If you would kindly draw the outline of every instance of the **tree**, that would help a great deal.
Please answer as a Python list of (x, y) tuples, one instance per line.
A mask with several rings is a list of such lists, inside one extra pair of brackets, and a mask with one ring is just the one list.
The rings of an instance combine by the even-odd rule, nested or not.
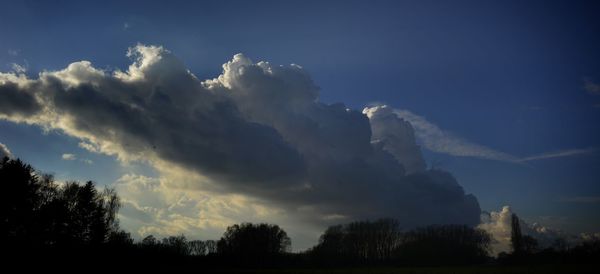
[(535, 253), (538, 249), (538, 241), (534, 238), (533, 237), (528, 235), (524, 235), (521, 240), (522, 248), (522, 252), (526, 254), (531, 254)]
[(318, 245), (311, 250), (312, 255), (322, 261), (328, 260), (347, 261), (384, 261), (392, 259), (394, 251), (400, 243), (402, 234), (399, 227), (398, 221), (391, 219), (381, 219), (374, 221), (364, 221), (354, 222), (344, 225), (330, 226), (320, 238)]
[(179, 236), (172, 236), (165, 238), (162, 239), (162, 244), (170, 254), (174, 255), (185, 256), (190, 255), (190, 251), (191, 251), (190, 247), (186, 238), (183, 234)]
[(206, 254), (214, 254), (218, 252), (217, 247), (217, 241), (213, 240), (208, 240), (204, 242), (206, 249)]
[(192, 240), (194, 241), (189, 241), (188, 243), (190, 250), (190, 255), (197, 256), (198, 256), (206, 255), (206, 243), (200, 240)]
[(14, 160), (4, 158), (0, 163), (0, 185), (4, 188), (0, 193), (0, 236), (4, 246), (18, 246), (26, 249), (35, 246), (66, 247), (77, 245), (97, 245), (106, 243), (111, 235), (120, 233), (116, 216), (120, 205), (118, 197), (115, 191), (107, 188), (103, 191), (98, 191), (91, 180), (83, 185), (73, 182), (60, 186), (55, 183), (52, 176), (41, 174), (27, 164), (18, 159)]
[(260, 224), (244, 223), (238, 226), (238, 224), (228, 227), (222, 237), (217, 243), (217, 247), (218, 253), (227, 256), (238, 259), (243, 263), (253, 262), (259, 264), (266, 263), (277, 256), (289, 251), (291, 245), (291, 241), (286, 232), (277, 225), (267, 224)]
[(422, 228), (418, 228), (404, 234), (403, 242), (399, 247), (397, 256), (401, 261), (420, 264), (458, 264), (479, 263), (485, 261), (488, 257), (492, 237), (485, 230), (470, 227), (465, 225), (433, 225)]
[(511, 245), (513, 252), (513, 254), (519, 254), (523, 253), (524, 250), (523, 245), (523, 238), (521, 230), (520, 225), (519, 219), (517, 215), (513, 213), (511, 217)]

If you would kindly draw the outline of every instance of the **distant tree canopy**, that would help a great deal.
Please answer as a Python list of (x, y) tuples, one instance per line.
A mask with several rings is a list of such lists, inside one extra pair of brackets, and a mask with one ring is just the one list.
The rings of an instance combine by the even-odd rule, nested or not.
[(328, 228), (320, 238), (318, 245), (314, 247), (311, 251), (315, 256), (324, 258), (327, 257), (338, 259), (349, 258), (367, 261), (379, 261), (391, 259), (393, 253), (397, 248), (401, 241), (401, 234), (398, 222), (392, 219), (381, 219), (373, 222), (367, 221), (355, 222), (345, 225), (337, 225)]
[(104, 243), (110, 240), (125, 236), (118, 229), (116, 214), (119, 208), (119, 200), (114, 190), (108, 188), (99, 192), (91, 181), (81, 185), (72, 181), (62, 185), (56, 184), (51, 176), (37, 173), (30, 165), (24, 163), (20, 160), (12, 160), (5, 157), (0, 162), (0, 185), (3, 189), (0, 193), (0, 238), (5, 245), (28, 247), (41, 245), (50, 246), (94, 245)]
[(235, 257), (245, 261), (253, 260), (259, 263), (267, 259), (272, 258), (289, 251), (291, 246), (291, 241), (286, 232), (277, 225), (267, 224), (260, 224), (244, 223), (240, 225), (234, 225), (227, 228), (222, 237), (217, 243), (217, 252), (222, 255)]
[(321, 237), (318, 245), (309, 252), (317, 259), (328, 260), (339, 260), (355, 262), (383, 262), (387, 261), (423, 263), (460, 263), (479, 262), (485, 260), (488, 256), (492, 236), (482, 230), (460, 225), (435, 225), (406, 232), (402, 232), (396, 220), (390, 219), (381, 219), (373, 222), (363, 221), (329, 227)]
[(488, 259), (492, 237), (484, 230), (463, 225), (433, 225), (427, 227), (415, 229), (404, 234), (402, 245), (399, 247), (397, 256), (404, 261), (420, 264), (458, 264), (479, 263)]

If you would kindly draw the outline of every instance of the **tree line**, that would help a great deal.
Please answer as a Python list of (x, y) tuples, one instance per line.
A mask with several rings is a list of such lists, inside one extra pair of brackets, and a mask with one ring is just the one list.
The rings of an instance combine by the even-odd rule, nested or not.
[(188, 240), (184, 235), (172, 236), (159, 239), (152, 235), (135, 242), (129, 233), (121, 229), (116, 216), (120, 206), (118, 195), (113, 189), (107, 188), (100, 190), (91, 181), (81, 184), (76, 182), (56, 183), (52, 176), (40, 173), (19, 159), (4, 158), (0, 161), (0, 241), (3, 257), (16, 260), (36, 258), (50, 264), (60, 264), (62, 258), (70, 258), (70, 262), (86, 262), (104, 259), (115, 262), (130, 263), (137, 262), (147, 268), (174, 263), (183, 268), (199, 264), (212, 267), (235, 266), (281, 266), (285, 267), (370, 265), (458, 265), (496, 263), (512, 264), (517, 263), (557, 261), (592, 261), (600, 259), (600, 245), (598, 241), (590, 242), (571, 248), (540, 249), (533, 237), (522, 235), (518, 217), (514, 215), (512, 219), (511, 254), (502, 254), (496, 259), (491, 256), (490, 249), (494, 239), (484, 230), (462, 225), (434, 225), (408, 230), (401, 228), (397, 220), (388, 218), (371, 221), (360, 221), (328, 227), (321, 236), (317, 245), (304, 252), (291, 253), (291, 240), (283, 229), (277, 225), (244, 223), (229, 226), (219, 240)]

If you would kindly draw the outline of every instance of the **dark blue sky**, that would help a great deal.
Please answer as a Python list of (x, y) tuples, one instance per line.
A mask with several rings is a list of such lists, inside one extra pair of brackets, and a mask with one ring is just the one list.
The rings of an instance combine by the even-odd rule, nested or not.
[[(201, 79), (215, 78), (221, 71), (221, 65), (239, 51), (256, 61), (265, 60), (275, 64), (299, 64), (307, 70), (321, 90), (320, 99), (325, 102), (342, 102), (353, 109), (361, 109), (370, 103), (379, 102), (423, 116), (431, 123), (467, 141), (521, 158), (553, 152), (581, 149), (586, 153), (529, 161), (525, 164), (455, 156), (424, 150), (427, 162), (452, 172), (466, 191), (476, 194), (483, 210), (496, 210), (507, 203), (528, 220), (554, 222), (550, 225), (576, 232), (600, 230), (600, 152), (600, 96), (584, 87), (600, 85), (600, 3), (596, 1), (194, 1), (141, 1), (137, 2), (107, 1), (0, 1), (0, 71), (10, 71), (13, 63), (26, 67), (30, 77), (44, 70), (59, 70), (76, 61), (90, 60), (96, 68), (125, 70), (132, 61), (125, 56), (126, 49), (138, 43), (164, 46), (174, 53)], [(8, 146), (12, 152), (42, 169), (56, 172), (60, 178), (91, 179), (108, 185), (130, 169), (150, 175), (154, 172), (145, 166), (122, 167), (111, 157), (89, 153), (77, 147), (78, 140), (53, 132), (45, 134), (39, 128), (2, 121), (0, 125), (0, 141)], [(61, 154), (72, 152), (94, 161), (94, 165), (61, 160)]]

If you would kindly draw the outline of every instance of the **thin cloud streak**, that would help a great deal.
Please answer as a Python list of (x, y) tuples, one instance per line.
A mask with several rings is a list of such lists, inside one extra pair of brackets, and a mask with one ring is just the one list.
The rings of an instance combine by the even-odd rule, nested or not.
[(519, 162), (518, 158), (512, 155), (492, 149), (488, 147), (471, 142), (442, 129), (421, 116), (415, 114), (407, 110), (396, 109), (394, 112), (397, 116), (409, 122), (414, 127), (416, 136), (421, 140), (424, 147), (434, 152), (442, 153), (456, 156), (471, 157), (510, 162)]
[(574, 156), (578, 155), (589, 154), (594, 152), (597, 150), (594, 148), (585, 148), (583, 149), (570, 149), (553, 152), (550, 152), (531, 156), (520, 159), (519, 161), (522, 162), (537, 160), (549, 159), (556, 158)]
[(519, 157), (478, 144), (472, 142), (440, 128), (440, 127), (430, 122), (425, 118), (407, 110), (395, 109), (394, 112), (398, 117), (407, 121), (414, 127), (416, 137), (421, 140), (422, 145), (429, 150), (434, 152), (446, 154), (454, 156), (468, 157), (516, 163), (521, 164), (525, 162), (574, 156), (588, 154), (595, 152), (597, 148), (569, 149), (543, 153), (525, 157)]

